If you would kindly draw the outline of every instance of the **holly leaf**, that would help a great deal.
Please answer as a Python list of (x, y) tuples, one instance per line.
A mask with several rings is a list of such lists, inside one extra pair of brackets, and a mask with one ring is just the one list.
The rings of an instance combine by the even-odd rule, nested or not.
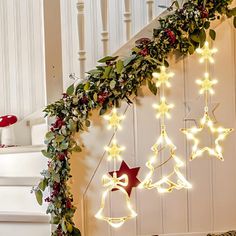
[(206, 33), (204, 29), (201, 29), (199, 34), (200, 42), (200, 43), (201, 48), (204, 44), (206, 40)]
[(46, 189), (47, 185), (47, 183), (45, 179), (43, 180), (39, 183), (38, 187), (43, 191)]
[(66, 93), (68, 94), (66, 95), (72, 95), (74, 92), (74, 84), (70, 85), (67, 89)]
[(155, 95), (157, 94), (157, 88), (154, 82), (153, 84), (149, 79), (148, 81), (148, 87), (151, 92)]
[(106, 108), (101, 108), (99, 114), (100, 115), (104, 115), (106, 112)]
[(234, 27), (236, 28), (236, 15), (233, 20)]
[(133, 55), (129, 57), (124, 60), (124, 66), (126, 66), (136, 58), (136, 55)]
[(111, 80), (110, 85), (111, 90), (113, 90), (114, 89), (116, 85), (116, 81), (115, 80)]
[(36, 192), (35, 190), (35, 194), (38, 204), (41, 205), (42, 205), (43, 201), (43, 194), (41, 190), (37, 190)]
[(118, 60), (116, 64), (116, 69), (118, 74), (120, 74), (122, 72), (124, 65), (122, 60)]
[(55, 139), (55, 142), (59, 143), (63, 141), (65, 138), (63, 135), (57, 135)]
[(50, 158), (52, 157), (51, 153), (47, 152), (46, 150), (42, 150), (41, 152), (45, 157)]
[(209, 34), (212, 40), (215, 40), (216, 38), (216, 34), (215, 30), (211, 29), (210, 28)]
[(111, 66), (107, 66), (105, 69), (105, 70), (102, 77), (105, 79), (109, 78), (109, 75), (112, 69), (112, 67)]
[(104, 63), (109, 61), (113, 61), (117, 59), (118, 57), (119, 56), (114, 57), (110, 56), (107, 56), (103, 58), (98, 61), (100, 63)]

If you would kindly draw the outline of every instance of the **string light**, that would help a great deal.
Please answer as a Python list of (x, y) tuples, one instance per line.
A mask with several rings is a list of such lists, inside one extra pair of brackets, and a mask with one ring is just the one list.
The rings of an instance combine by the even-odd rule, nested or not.
[(105, 114), (104, 119), (108, 120), (109, 126), (108, 124), (108, 129), (121, 129), (121, 125), (120, 124), (123, 119), (124, 121), (125, 116), (123, 115), (119, 115), (117, 114), (117, 110), (118, 109), (114, 108), (111, 113), (112, 114), (106, 115)]
[(173, 108), (175, 106), (172, 104), (167, 104), (166, 102), (166, 98), (164, 97), (161, 98), (161, 103), (159, 104), (153, 104), (153, 109), (154, 107), (157, 111), (156, 117), (157, 119), (161, 117), (161, 116), (165, 116), (166, 117), (169, 119), (171, 118), (169, 111), (169, 110)]
[[(118, 228), (122, 226), (126, 221), (136, 217), (137, 215), (133, 208), (131, 204), (131, 200), (125, 188), (129, 183), (129, 179), (128, 175), (124, 174), (118, 177), (115, 170), (112, 175), (113, 176), (105, 175), (103, 176), (102, 181), (103, 186), (105, 189), (102, 194), (101, 202), (100, 207), (98, 211), (95, 216), (97, 219), (105, 221), (114, 228)], [(112, 159), (114, 166), (114, 170), (116, 167), (116, 160), (122, 160), (121, 153), (125, 148), (117, 144), (116, 135), (117, 130), (121, 128), (121, 121), (125, 118), (124, 115), (119, 115), (116, 109), (113, 109), (112, 112), (104, 117), (108, 122), (108, 129), (113, 128), (114, 133), (114, 137), (112, 141), (110, 146), (106, 146), (105, 149), (108, 154), (108, 160), (111, 161)], [(124, 193), (125, 197), (126, 206), (129, 212), (129, 214), (125, 216), (117, 217), (113, 217), (105, 216), (103, 213), (105, 206), (106, 200), (110, 192), (114, 190), (120, 190), (123, 195)]]
[(109, 161), (113, 159), (116, 159), (120, 161), (122, 160), (121, 155), (120, 155), (123, 150), (125, 150), (125, 147), (121, 146), (118, 145), (116, 140), (114, 138), (110, 146), (106, 146), (105, 149), (108, 153), (108, 159)]
[(197, 80), (196, 81), (197, 84), (201, 86), (201, 89), (199, 91), (200, 94), (204, 94), (205, 92), (209, 92), (210, 94), (214, 94), (213, 85), (217, 84), (219, 82), (215, 79), (211, 80), (209, 75), (210, 74), (206, 72), (204, 75), (204, 79), (200, 80), (199, 79)]
[[(148, 174), (139, 186), (140, 189), (151, 189), (156, 188), (159, 193), (163, 193), (172, 192), (174, 189), (179, 190), (183, 188), (191, 188), (191, 185), (180, 172), (179, 168), (184, 166), (184, 164), (180, 158), (175, 154), (176, 147), (171, 140), (168, 135), (166, 130), (165, 121), (165, 117), (170, 119), (170, 110), (175, 106), (172, 104), (167, 104), (166, 99), (164, 95), (164, 89), (162, 85), (170, 86), (169, 78), (173, 77), (174, 73), (167, 73), (165, 67), (161, 65), (161, 73), (153, 73), (154, 78), (158, 80), (156, 84), (157, 87), (161, 86), (161, 90), (162, 96), (160, 104), (154, 104), (153, 106), (157, 111), (156, 117), (157, 119), (161, 118), (161, 132), (155, 144), (151, 148), (154, 154), (151, 158), (146, 164), (146, 166), (149, 170)], [(174, 163), (173, 171), (166, 176), (162, 176), (160, 180), (154, 182), (153, 177), (157, 169), (159, 169), (166, 164), (173, 159)], [(169, 153), (169, 157), (167, 160), (155, 167), (158, 161), (160, 155), (162, 151), (167, 149)]]
[[(222, 152), (222, 148), (220, 144), (220, 141), (222, 141), (234, 130), (230, 128), (224, 128), (220, 127), (216, 128), (214, 125), (214, 123), (207, 112), (206, 111), (203, 117), (200, 121), (200, 126), (198, 127), (195, 126), (189, 129), (182, 129), (182, 131), (186, 136), (188, 139), (193, 141), (192, 152), (190, 158), (190, 160), (192, 160), (203, 155), (204, 152), (208, 152), (208, 154), (217, 158), (222, 161), (224, 160)], [(212, 134), (216, 134), (217, 136), (215, 140), (214, 141), (214, 148), (206, 146), (205, 146), (201, 148), (199, 147), (200, 143), (200, 140), (196, 138), (196, 135), (204, 131), (205, 128), (209, 129)]]
[(210, 63), (214, 63), (214, 59), (213, 56), (218, 50), (216, 48), (210, 49), (209, 47), (209, 43), (206, 41), (203, 47), (204, 48), (200, 48), (196, 49), (196, 52), (201, 56), (199, 60), (200, 63), (204, 63), (205, 61), (209, 61)]
[[(211, 80), (208, 71), (206, 71), (204, 79), (195, 81), (200, 87), (199, 93), (204, 94), (205, 98), (205, 102), (204, 113), (203, 117), (200, 120), (200, 126), (194, 126), (190, 128), (182, 129), (181, 130), (186, 136), (189, 140), (193, 141), (192, 149), (190, 159), (191, 160), (201, 156), (206, 152), (211, 156), (215, 157), (220, 160), (224, 162), (223, 154), (223, 150), (220, 143), (234, 130), (231, 128), (216, 127), (212, 119), (209, 114), (209, 101), (208, 94), (214, 94), (213, 86), (219, 82), (216, 80)], [(207, 41), (203, 48), (196, 51), (201, 55), (200, 61), (202, 64), (205, 60), (206, 66), (206, 70), (208, 70), (208, 62), (213, 63), (214, 61), (213, 56), (217, 51), (217, 49), (210, 49)], [(210, 130), (211, 136), (216, 136), (215, 138), (213, 147), (206, 146), (200, 147), (200, 140), (196, 136), (206, 129)]]
[(153, 78), (157, 80), (156, 82), (156, 86), (157, 88), (161, 86), (162, 84), (168, 86), (166, 87), (171, 87), (171, 85), (169, 81), (169, 79), (173, 77), (174, 75), (175, 74), (171, 72), (169, 73), (166, 72), (166, 68), (165, 66), (161, 66), (160, 69), (160, 73), (156, 72), (153, 73)]

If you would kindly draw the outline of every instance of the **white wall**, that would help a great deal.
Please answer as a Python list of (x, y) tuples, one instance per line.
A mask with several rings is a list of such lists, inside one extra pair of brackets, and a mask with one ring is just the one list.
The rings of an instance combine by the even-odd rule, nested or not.
[[(225, 162), (221, 162), (213, 158), (198, 159), (191, 162), (188, 161), (189, 151), (191, 147), (179, 129), (187, 125), (193, 125), (190, 121), (185, 124), (184, 119), (187, 113), (184, 103), (198, 99), (198, 88), (194, 81), (204, 73), (204, 67), (198, 63), (198, 57), (194, 55), (176, 63), (172, 61), (171, 70), (175, 73), (175, 77), (172, 81), (172, 88), (167, 95), (168, 99), (176, 105), (172, 113), (173, 117), (168, 124), (169, 135), (177, 146), (177, 152), (186, 162), (186, 167), (183, 171), (187, 178), (193, 185), (193, 189), (176, 191), (172, 193), (160, 195), (155, 191), (137, 190), (132, 193), (132, 201), (138, 213), (138, 217), (128, 222), (118, 230), (111, 229), (106, 223), (95, 219), (94, 215), (99, 208), (102, 190), (101, 178), (103, 174), (112, 169), (107, 163), (103, 147), (108, 144), (112, 134), (106, 130), (105, 122), (94, 113), (93, 126), (89, 133), (82, 135), (86, 148), (82, 154), (77, 154), (72, 158), (73, 190), (78, 208), (76, 219), (77, 223), (82, 227), (82, 215), (81, 200), (87, 185), (87, 191), (84, 196), (85, 236), (114, 236), (119, 235), (126, 236), (167, 234), (182, 235), (189, 232), (199, 232), (222, 231), (236, 229), (236, 170), (235, 148), (236, 132), (232, 133), (223, 143)], [(128, 109), (122, 131), (118, 137), (119, 142), (127, 147), (123, 157), (130, 166), (141, 166), (139, 177), (142, 181), (147, 171), (145, 163), (151, 154), (150, 146), (154, 143), (160, 131), (159, 123), (155, 118), (154, 111), (151, 105), (158, 99), (144, 89), (145, 97), (139, 98), (137, 103)], [(219, 53), (215, 56), (216, 63), (210, 72), (219, 80), (219, 84), (215, 87), (216, 93), (212, 99), (213, 102), (219, 102), (220, 104), (215, 113), (218, 122), (225, 127), (232, 127), (236, 130), (236, 116), (235, 109), (236, 89), (235, 85), (236, 79), (235, 63), (236, 47), (236, 34), (231, 23), (227, 21), (217, 27), (217, 39), (214, 45), (219, 49)], [(119, 202), (108, 202), (108, 208), (112, 213), (119, 208)], [(101, 164), (93, 178), (92, 175), (100, 160)], [(203, 236), (207, 233), (192, 235)], [(126, 109), (124, 104), (122, 110)]]
[(43, 17), (42, 0), (1, 0), (0, 3), (0, 80), (0, 92), (1, 96), (0, 103), (0, 115), (11, 113), (18, 115), (21, 118), (43, 107), (44, 103), (44, 74), (43, 23)]

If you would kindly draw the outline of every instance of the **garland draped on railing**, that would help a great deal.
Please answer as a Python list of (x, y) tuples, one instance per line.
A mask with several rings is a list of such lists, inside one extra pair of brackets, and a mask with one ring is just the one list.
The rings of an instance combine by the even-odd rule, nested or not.
[[(80, 235), (80, 231), (75, 226), (73, 219), (76, 209), (73, 203), (73, 197), (68, 182), (71, 177), (70, 157), (73, 151), (81, 151), (82, 146), (77, 140), (73, 139), (73, 134), (77, 132), (83, 132), (85, 128), (90, 126), (89, 113), (95, 109), (100, 109), (100, 115), (102, 115), (109, 109), (115, 106), (119, 108), (121, 101), (126, 101), (129, 105), (133, 102), (129, 99), (133, 95), (137, 95), (138, 89), (146, 84), (153, 94), (158, 93), (152, 77), (153, 71), (158, 71), (163, 62), (168, 66), (167, 57), (171, 52), (181, 56), (189, 54), (193, 54), (196, 48), (202, 47), (206, 39), (206, 31), (209, 30), (210, 37), (214, 40), (216, 36), (215, 30), (210, 29), (210, 23), (215, 20), (220, 19), (224, 16), (233, 17), (234, 25), (236, 28), (236, 8), (230, 9), (231, 0), (189, 0), (180, 7), (177, 1), (169, 8), (170, 12), (167, 17), (159, 20), (160, 24), (159, 28), (154, 29), (152, 39), (143, 38), (137, 41), (129, 57), (123, 59), (118, 57), (112, 57), (108, 56), (98, 61), (100, 64), (95, 69), (87, 72), (87, 80), (77, 85), (71, 85), (61, 99), (47, 106), (44, 111), (47, 117), (55, 117), (55, 122), (51, 125), (50, 130), (46, 135), (45, 143), (48, 147), (42, 152), (48, 159), (48, 169), (42, 171), (43, 180), (40, 183), (34, 190), (39, 204), (42, 204), (43, 200), (49, 204), (47, 211), (52, 217), (51, 223), (56, 225), (56, 230), (51, 234), (54, 236), (76, 236)], [(43, 193), (48, 186), (50, 190), (50, 195), (43, 199)]]

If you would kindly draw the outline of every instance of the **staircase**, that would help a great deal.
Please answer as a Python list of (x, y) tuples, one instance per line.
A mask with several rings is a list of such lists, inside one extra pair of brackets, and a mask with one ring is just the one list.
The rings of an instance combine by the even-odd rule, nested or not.
[(19, 146), (0, 149), (0, 229), (0, 236), (29, 236), (33, 235), (38, 236), (50, 235), (51, 227), (49, 223), (50, 219), (50, 216), (46, 215), (46, 204), (39, 206), (35, 198), (34, 194), (31, 194), (32, 187), (36, 186), (39, 182), (41, 177), (40, 172), (47, 167), (47, 160), (41, 153), (41, 151), (44, 147), (43, 142), (43, 138), (47, 128), (45, 121), (42, 117), (41, 111), (35, 113), (16, 124), (15, 128), (16, 138), (16, 142)]

